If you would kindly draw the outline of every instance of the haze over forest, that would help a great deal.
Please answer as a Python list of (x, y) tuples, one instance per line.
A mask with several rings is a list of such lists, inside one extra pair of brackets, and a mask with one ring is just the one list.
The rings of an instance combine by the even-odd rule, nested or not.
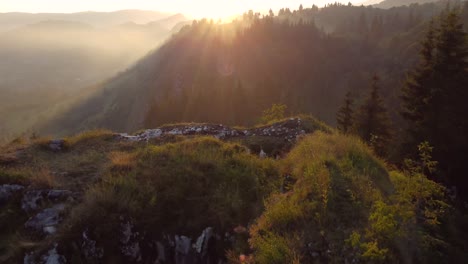
[(309, 1), (178, 1), (156, 4), (151, 1), (75, 1), (67, 5), (59, 1), (34, 2), (23, 0), (0, 6), (0, 231), (0, 262), (13, 263), (414, 263), (462, 263), (467, 258), (468, 236), (468, 187), (466, 159), (468, 155), (468, 105), (464, 102), (468, 96), (468, 2), (463, 0), (380, 0), (325, 3)]

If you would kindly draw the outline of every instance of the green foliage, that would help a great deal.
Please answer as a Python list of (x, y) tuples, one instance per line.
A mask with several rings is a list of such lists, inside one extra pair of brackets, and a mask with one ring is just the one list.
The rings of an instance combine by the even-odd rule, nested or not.
[[(420, 174), (408, 175), (395, 171), (389, 172), (386, 165), (374, 156), (367, 146), (355, 138), (343, 135), (329, 135), (318, 132), (303, 139), (290, 153), (285, 161), (283, 170), (290, 173), (295, 181), (289, 192), (272, 194), (266, 201), (266, 209), (251, 228), (251, 237), (250, 242), (254, 250), (255, 260), (259, 263), (268, 263), (279, 260), (290, 264), (293, 254), (304, 263), (325, 262), (340, 263), (353, 260), (368, 263), (393, 263), (403, 261), (422, 263), (433, 263), (448, 262), (443, 257), (460, 246), (451, 240), (451, 233), (444, 230), (451, 208), (446, 201), (444, 188)], [(425, 160), (431, 159), (427, 152), (431, 148), (426, 144), (422, 144), (421, 149), (424, 153)]]
[(422, 174), (429, 175), (433, 174), (436, 170), (438, 162), (432, 160), (433, 147), (426, 141), (419, 144), (418, 147), (419, 156), (419, 160), (415, 161), (411, 159), (405, 159), (405, 165), (407, 170), (412, 174)]
[(278, 121), (285, 118), (285, 117), (287, 106), (283, 104), (274, 104), (269, 108), (265, 110), (264, 110), (261, 118), (261, 122), (265, 124), (268, 123)]
[(465, 101), (468, 96), (468, 76), (467, 72), (468, 66), (468, 47), (467, 34), (464, 30), (459, 10), (447, 10), (441, 14), (438, 20), (430, 24), (422, 43), (420, 52), (421, 60), (418, 66), (409, 75), (402, 90), (403, 109), (401, 113), (407, 124), (403, 149), (405, 155), (413, 158), (417, 155), (415, 147), (421, 142), (429, 141), (434, 147), (434, 157), (439, 163), (439, 171), (443, 176), (444, 180), (456, 185), (464, 190), (466, 186), (466, 177), (462, 176), (467, 169), (463, 157), (468, 152), (468, 142), (466, 138), (468, 127), (464, 117), (468, 111), (468, 107)]
[(285, 235), (281, 236), (273, 233), (267, 233), (262, 236), (254, 242), (257, 247), (262, 249), (255, 255), (255, 263), (268, 263), (277, 264), (290, 263), (294, 263), (295, 259), (297, 256), (295, 252), (291, 248), (287, 240)]
[[(305, 244), (310, 243), (308, 250), (316, 252), (325, 260), (339, 262), (347, 258), (341, 254), (346, 250), (344, 242), (353, 231), (360, 230), (367, 220), (370, 208), (374, 202), (382, 199), (382, 195), (391, 189), (391, 184), (381, 162), (373, 157), (371, 151), (355, 138), (335, 134), (329, 135), (320, 132), (316, 133), (303, 139), (289, 154), (284, 165), (284, 170), (290, 172), (295, 181), (290, 193), (274, 194), (266, 202), (266, 210), (251, 228), (251, 244), (257, 254), (261, 255), (271, 250), (272, 244), (265, 244), (269, 236), (283, 236), (289, 241), (288, 246), (289, 252), (304, 252)], [(307, 254), (301, 254), (296, 256), (304, 262), (318, 261)], [(379, 191), (380, 185), (385, 192)], [(327, 253), (329, 249), (334, 253)], [(269, 263), (260, 261), (258, 263)]]

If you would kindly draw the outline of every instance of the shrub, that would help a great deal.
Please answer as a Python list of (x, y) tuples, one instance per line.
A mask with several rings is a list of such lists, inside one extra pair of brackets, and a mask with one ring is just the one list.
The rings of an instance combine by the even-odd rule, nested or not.
[(290, 174), (295, 181), (288, 193), (274, 194), (266, 201), (265, 210), (250, 229), (251, 236), (250, 243), (254, 251), (255, 260), (259, 263), (270, 263), (274, 262), (291, 263), (291, 252), (299, 252), (298, 259), (306, 263), (330, 261), (339, 263), (359, 260), (366, 263), (399, 262), (403, 259), (420, 263), (444, 261), (441, 257), (448, 255), (450, 233), (443, 232), (442, 228), (450, 208), (445, 200), (443, 187), (421, 175), (405, 175), (396, 171), (389, 172), (385, 163), (378, 159), (368, 147), (357, 138), (338, 134), (328, 134), (317, 132), (304, 138), (288, 155), (283, 165), (283, 171)]
[(261, 122), (266, 124), (267, 123), (280, 120), (284, 118), (285, 118), (285, 114), (287, 107), (286, 105), (282, 104), (273, 104), (271, 107), (263, 111), (262, 117), (261, 118)]

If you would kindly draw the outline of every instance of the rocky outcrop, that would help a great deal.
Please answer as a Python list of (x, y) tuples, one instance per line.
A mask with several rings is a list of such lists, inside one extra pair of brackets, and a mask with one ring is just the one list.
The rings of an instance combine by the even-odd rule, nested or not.
[[(75, 195), (69, 190), (29, 190), (25, 187), (20, 185), (1, 185), (0, 190), (0, 196), (7, 201), (16, 192), (22, 196), (18, 209), (31, 216), (24, 224), (25, 231), (29, 232), (38, 239), (46, 239), (51, 247), (28, 252), (24, 255), (23, 264), (62, 264), (71, 262), (71, 257), (66, 254), (71, 248), (79, 250), (84, 261), (92, 263), (100, 263), (106, 259), (106, 253), (102, 245), (103, 241), (99, 242), (93, 235), (91, 231), (93, 227), (85, 228), (79, 240), (71, 242), (63, 241), (55, 235), (66, 215), (66, 208), (72, 205), (69, 200)], [(222, 248), (227, 245), (224, 241), (232, 241), (232, 237), (219, 236), (212, 227), (205, 228), (198, 237), (190, 237), (186, 235), (174, 234), (156, 238), (149, 237), (145, 233), (140, 231), (133, 220), (125, 216), (120, 216), (120, 228), (113, 238), (106, 237), (100, 239), (115, 239), (119, 242), (119, 246), (116, 250), (108, 251), (113, 256), (118, 253), (128, 263), (169, 263), (182, 264), (191, 263), (195, 264), (208, 263), (225, 263), (224, 251), (228, 248)]]
[(255, 128), (242, 130), (242, 129), (232, 128), (224, 125), (212, 124), (197, 124), (179, 125), (167, 126), (156, 129), (149, 129), (134, 135), (129, 135), (126, 133), (115, 134), (119, 139), (137, 142), (142, 141), (146, 141), (168, 135), (182, 135), (186, 136), (195, 135), (210, 135), (220, 139), (226, 139), (236, 137), (262, 136), (282, 138), (288, 141), (292, 141), (296, 140), (298, 136), (305, 134), (306, 130), (303, 126), (301, 118), (291, 118), (291, 119), (273, 124)]
[(64, 145), (65, 141), (62, 139), (55, 139), (50, 141), (48, 146), (50, 150), (55, 151), (60, 151), (64, 149)]
[(39, 257), (37, 257), (34, 253), (30, 253), (25, 256), (24, 259), (23, 263), (26, 264), (66, 264), (67, 262), (65, 256), (59, 254), (57, 250), (58, 245), (56, 242), (53, 247), (44, 254)]
[(9, 200), (13, 195), (15, 193), (24, 189), (24, 186), (13, 184), (6, 184), (0, 186), (0, 206), (1, 206)]
[(89, 261), (98, 262), (102, 258), (104, 254), (104, 250), (100, 247), (97, 246), (97, 241), (91, 239), (89, 234), (89, 230), (86, 229), (82, 234), (82, 238), (83, 240), (81, 244), (81, 250), (85, 258)]
[(57, 226), (62, 220), (62, 213), (65, 209), (65, 204), (58, 204), (52, 207), (48, 208), (41, 211), (37, 214), (29, 219), (25, 224), (25, 227), (40, 234), (47, 235), (53, 234), (57, 231)]
[[(56, 233), (57, 227), (63, 219), (62, 215), (66, 207), (65, 202), (71, 202), (73, 199), (73, 192), (66, 190), (30, 190), (24, 193), (21, 204), (21, 207), (25, 212), (30, 214), (39, 210), (39, 212), (31, 217), (25, 224), (25, 228), (30, 230), (38, 234), (46, 236)], [(50, 206), (41, 210), (40, 209), (46, 206)]]
[(23, 196), (22, 202), (21, 206), (23, 210), (29, 213), (40, 209), (43, 204), (50, 203), (55, 203), (68, 200), (69, 199), (73, 199), (73, 192), (66, 190), (31, 190), (26, 192)]
[[(121, 223), (121, 233), (120, 242), (121, 244), (120, 249), (123, 255), (133, 262), (140, 262), (142, 258), (141, 254), (141, 250), (139, 241), (141, 237), (138, 231), (135, 230), (135, 227), (131, 220), (128, 220)], [(123, 220), (123, 217), (120, 219)]]

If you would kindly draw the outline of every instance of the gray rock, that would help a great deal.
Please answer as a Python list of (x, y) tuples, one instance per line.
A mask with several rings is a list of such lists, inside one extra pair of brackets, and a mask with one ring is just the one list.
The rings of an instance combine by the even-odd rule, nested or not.
[(66, 258), (63, 256), (58, 254), (57, 249), (58, 244), (55, 244), (53, 248), (51, 250), (50, 249), (46, 255), (42, 256), (41, 260), (42, 260), (44, 264), (63, 264), (67, 263)]
[(200, 254), (203, 259), (207, 254), (208, 252), (208, 245), (209, 241), (212, 237), (214, 233), (213, 232), (213, 228), (211, 227), (207, 227), (198, 238), (196, 244), (195, 243), (195, 248), (196, 252)]
[(46, 235), (54, 234), (56, 231), (56, 226), (60, 223), (62, 219), (61, 214), (65, 209), (65, 204), (58, 204), (53, 207), (45, 209), (29, 219), (25, 224), (25, 227)]
[(191, 239), (185, 236), (180, 236), (176, 235), (175, 238), (175, 244), (176, 242), (175, 248), (176, 252), (181, 254), (185, 255), (189, 254), (191, 247)]
[(139, 241), (139, 232), (133, 231), (134, 227), (130, 220), (125, 222), (121, 223), (121, 236), (120, 240), (121, 244), (120, 248), (123, 255), (129, 258), (133, 261), (140, 262), (142, 257), (141, 256), (141, 251)]
[(101, 248), (96, 246), (97, 242), (89, 237), (89, 233), (88, 230), (85, 230), (82, 235), (83, 242), (82, 242), (81, 246), (82, 252), (86, 259), (89, 260), (98, 260), (102, 258), (104, 254), (104, 250)]
[(34, 259), (34, 255), (33, 253), (30, 253), (26, 254), (23, 260), (23, 263), (26, 264), (34, 264), (36, 263)]
[(44, 190), (32, 190), (26, 192), (23, 197), (22, 202), (21, 208), (25, 211), (28, 212), (34, 211), (39, 209), (40, 205), (43, 203), (44, 199)]
[(61, 151), (64, 147), (64, 142), (66, 142), (62, 139), (57, 139), (55, 140), (51, 140), (49, 143), (49, 149), (53, 150), (54, 151)]
[(23, 189), (24, 189), (24, 186), (18, 185), (14, 185), (6, 184), (0, 186), (0, 205), (1, 205), (9, 200), (14, 193)]
[(73, 194), (71, 191), (67, 190), (51, 190), (47, 192), (47, 197), (50, 201), (54, 201), (54, 202), (58, 201), (62, 201), (68, 198)]
[(64, 201), (72, 197), (73, 193), (67, 190), (30, 190), (25, 193), (23, 197), (21, 206), (24, 211), (28, 212), (32, 212), (40, 209), (41, 205), (48, 201), (54, 203)]
[(156, 262), (157, 263), (165, 263), (167, 260), (166, 253), (166, 249), (164, 245), (160, 242), (156, 242), (156, 247), (158, 256)]
[(25, 264), (65, 264), (67, 263), (66, 258), (62, 255), (58, 254), (57, 249), (58, 245), (59, 244), (55, 243), (52, 249), (51, 249), (45, 254), (40, 257), (40, 261), (36, 261), (36, 258), (33, 252), (25, 255), (23, 262)]
[(263, 159), (267, 157), (267, 155), (264, 151), (262, 148), (259, 154), (259, 157)]

